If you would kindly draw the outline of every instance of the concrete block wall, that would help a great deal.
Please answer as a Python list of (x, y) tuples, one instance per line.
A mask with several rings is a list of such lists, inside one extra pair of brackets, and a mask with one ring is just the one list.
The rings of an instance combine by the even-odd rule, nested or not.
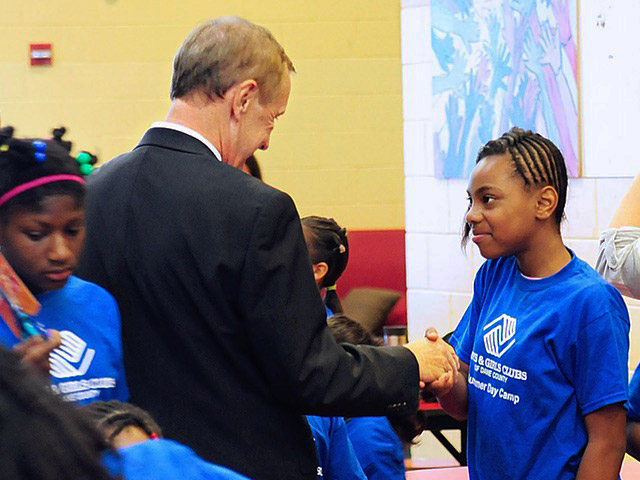
[[(404, 227), (404, 189), (402, 135), (402, 75), (400, 35), (400, 4), (383, 0), (309, 1), (281, 0), (203, 1), (193, 0), (158, 2), (150, 0), (62, 0), (55, 2), (36, 0), (27, 2), (5, 2), (0, 19), (0, 117), (3, 123), (17, 126), (21, 135), (47, 136), (52, 127), (64, 124), (78, 147), (95, 151), (104, 162), (135, 146), (150, 123), (163, 118), (169, 105), (169, 89), (173, 56), (187, 33), (200, 21), (224, 15), (241, 15), (270, 29), (285, 48), (297, 68), (287, 114), (278, 120), (269, 151), (257, 153), (267, 181), (291, 194), (302, 214), (333, 216), (350, 229), (395, 229)], [(51, 41), (54, 49), (54, 66), (47, 68), (28, 67), (28, 44)]]
[[(471, 299), (473, 278), (483, 259), (471, 244), (464, 254), (460, 248), (460, 234), (466, 206), (466, 180), (443, 180), (434, 178), (432, 133), (431, 88), (431, 74), (433, 63), (430, 41), (430, 0), (403, 0), (401, 9), (406, 220), (407, 240), (408, 318), (410, 339), (420, 337), (428, 325), (435, 325), (443, 334), (454, 329)], [(608, 224), (619, 202), (632, 180), (627, 167), (617, 178), (615, 169), (607, 167), (607, 178), (589, 172), (603, 172), (598, 163), (611, 160), (593, 152), (597, 137), (582, 141), (583, 172), (590, 176), (571, 180), (563, 234), (567, 245), (593, 266), (596, 258), (599, 234)], [(580, 51), (582, 74), (590, 79), (581, 91), (581, 103), (597, 101), (598, 86), (616, 80), (605, 76), (594, 62), (584, 61), (590, 51)], [(630, 368), (634, 369), (640, 359), (640, 301), (627, 300), (632, 321)], [(592, 109), (582, 109), (583, 134), (597, 132), (599, 123), (606, 121), (600, 104), (597, 117)], [(635, 171), (640, 170), (640, 164), (623, 142), (612, 145), (611, 155), (628, 155), (623, 161), (636, 163)], [(581, 8), (579, 23), (589, 22), (593, 8)], [(590, 43), (589, 30), (582, 28), (578, 46)], [(618, 112), (611, 110), (607, 115), (616, 116)]]

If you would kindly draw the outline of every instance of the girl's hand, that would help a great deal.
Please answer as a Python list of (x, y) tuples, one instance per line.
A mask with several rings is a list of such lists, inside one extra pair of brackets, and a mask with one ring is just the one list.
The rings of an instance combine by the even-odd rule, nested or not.
[(454, 386), (456, 382), (457, 375), (454, 375), (451, 371), (443, 374), (437, 379), (426, 386), (426, 390), (430, 392), (438, 398), (445, 395), (451, 391)]
[(61, 345), (61, 337), (58, 331), (52, 330), (48, 330), (49, 337), (46, 341), (42, 336), (36, 335), (31, 337), (14, 347), (14, 351), (20, 356), (23, 363), (28, 365), (33, 368), (40, 374), (48, 375), (50, 367), (49, 360), (49, 354)]

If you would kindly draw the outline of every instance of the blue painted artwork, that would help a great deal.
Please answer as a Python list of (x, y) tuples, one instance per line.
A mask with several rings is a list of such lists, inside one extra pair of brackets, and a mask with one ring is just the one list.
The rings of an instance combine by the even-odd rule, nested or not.
[(579, 166), (576, 0), (431, 0), (432, 46), (435, 60), (432, 85), (435, 167), (438, 178), (469, 178), (478, 150), (488, 141), (499, 136), (513, 126), (536, 131), (553, 141), (564, 154), (570, 176), (578, 176)]

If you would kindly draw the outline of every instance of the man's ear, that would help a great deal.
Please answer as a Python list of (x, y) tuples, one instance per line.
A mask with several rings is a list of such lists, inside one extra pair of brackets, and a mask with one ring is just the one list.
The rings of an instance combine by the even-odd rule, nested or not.
[(558, 194), (556, 190), (553, 186), (548, 185), (541, 188), (538, 192), (536, 200), (536, 217), (540, 220), (545, 220), (551, 217), (554, 213), (558, 204)]
[(324, 278), (328, 271), (328, 264), (325, 262), (318, 262), (320, 263), (313, 264), (313, 269), (314, 277), (317, 283), (318, 282), (320, 281)]
[(231, 91), (232, 95), (231, 113), (234, 117), (238, 118), (249, 109), (249, 104), (257, 98), (258, 92), (258, 86), (256, 81), (252, 79), (248, 79), (234, 86)]

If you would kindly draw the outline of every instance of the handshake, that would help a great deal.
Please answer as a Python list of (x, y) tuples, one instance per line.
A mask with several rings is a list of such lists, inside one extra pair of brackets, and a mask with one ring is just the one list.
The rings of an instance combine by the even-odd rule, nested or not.
[(415, 356), (419, 366), (420, 386), (435, 395), (440, 396), (444, 395), (450, 391), (456, 383), (460, 366), (459, 360), (453, 348), (441, 339), (435, 328), (432, 327), (426, 330), (425, 338), (405, 344), (404, 347), (410, 350)]

